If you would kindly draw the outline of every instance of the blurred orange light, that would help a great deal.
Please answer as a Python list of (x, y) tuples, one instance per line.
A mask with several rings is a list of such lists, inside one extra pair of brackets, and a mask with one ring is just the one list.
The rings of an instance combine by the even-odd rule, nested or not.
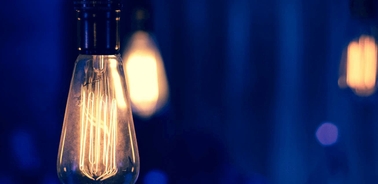
[(356, 94), (362, 96), (368, 96), (374, 93), (376, 84), (377, 66), (377, 46), (373, 37), (362, 35), (358, 41), (353, 41), (348, 45), (347, 52), (346, 75), (346, 84), (355, 91)]
[(134, 112), (138, 114), (139, 116), (147, 118), (151, 116), (165, 104), (168, 97), (168, 87), (163, 64), (160, 54), (154, 42), (148, 33), (143, 31), (139, 31), (134, 33), (130, 40), (129, 47), (125, 50), (123, 58), (124, 60), (124, 66), (129, 86), (131, 102), (132, 102)]

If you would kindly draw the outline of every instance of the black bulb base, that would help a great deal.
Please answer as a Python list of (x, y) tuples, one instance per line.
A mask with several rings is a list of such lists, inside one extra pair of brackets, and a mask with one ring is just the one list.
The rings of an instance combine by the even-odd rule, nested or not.
[(120, 50), (119, 23), (120, 25), (120, 9), (121, 5), (115, 1), (78, 1), (74, 3), (77, 15), (77, 31), (78, 49), (80, 54), (93, 55), (109, 55), (118, 54)]

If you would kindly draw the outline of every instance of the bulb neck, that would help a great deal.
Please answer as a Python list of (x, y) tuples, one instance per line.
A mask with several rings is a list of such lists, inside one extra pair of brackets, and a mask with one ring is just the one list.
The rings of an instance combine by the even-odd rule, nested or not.
[(121, 7), (120, 3), (111, 2), (95, 1), (80, 1), (74, 3), (76, 11), (77, 19), (77, 25), (78, 49), (80, 54), (93, 55), (109, 55), (118, 54), (120, 50), (120, 43), (119, 28)]

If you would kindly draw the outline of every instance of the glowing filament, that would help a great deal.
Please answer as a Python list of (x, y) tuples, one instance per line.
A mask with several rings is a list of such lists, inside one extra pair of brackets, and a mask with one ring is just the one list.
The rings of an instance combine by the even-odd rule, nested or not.
[(80, 144), (80, 155), (79, 159), (80, 165), (80, 169), (85, 175), (93, 180), (104, 180), (116, 174), (117, 173), (116, 158), (116, 149), (117, 127), (117, 103), (115, 99), (111, 99), (105, 95), (94, 92), (89, 92), (83, 88), (82, 97), (81, 113)]
[(367, 36), (361, 36), (358, 41), (351, 42), (348, 46), (347, 54), (346, 77), (346, 82), (349, 87), (355, 90), (358, 95), (369, 95), (373, 93), (375, 89), (376, 82), (377, 68), (377, 46), (375, 42), (374, 38)]

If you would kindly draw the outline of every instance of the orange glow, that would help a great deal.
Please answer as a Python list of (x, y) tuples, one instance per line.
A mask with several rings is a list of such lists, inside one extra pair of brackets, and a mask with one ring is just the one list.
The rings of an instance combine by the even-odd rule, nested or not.
[(374, 93), (376, 84), (377, 66), (377, 46), (375, 42), (374, 38), (367, 36), (362, 35), (358, 41), (353, 41), (348, 45), (347, 52), (346, 75), (346, 84), (355, 91), (356, 94), (362, 96), (368, 96)]
[(124, 65), (129, 86), (131, 102), (132, 102), (134, 112), (143, 117), (148, 118), (158, 110), (165, 104), (168, 97), (168, 87), (163, 64), (160, 54), (149, 34), (142, 31), (137, 31), (131, 38), (129, 47), (125, 52), (123, 57), (124, 59)]

